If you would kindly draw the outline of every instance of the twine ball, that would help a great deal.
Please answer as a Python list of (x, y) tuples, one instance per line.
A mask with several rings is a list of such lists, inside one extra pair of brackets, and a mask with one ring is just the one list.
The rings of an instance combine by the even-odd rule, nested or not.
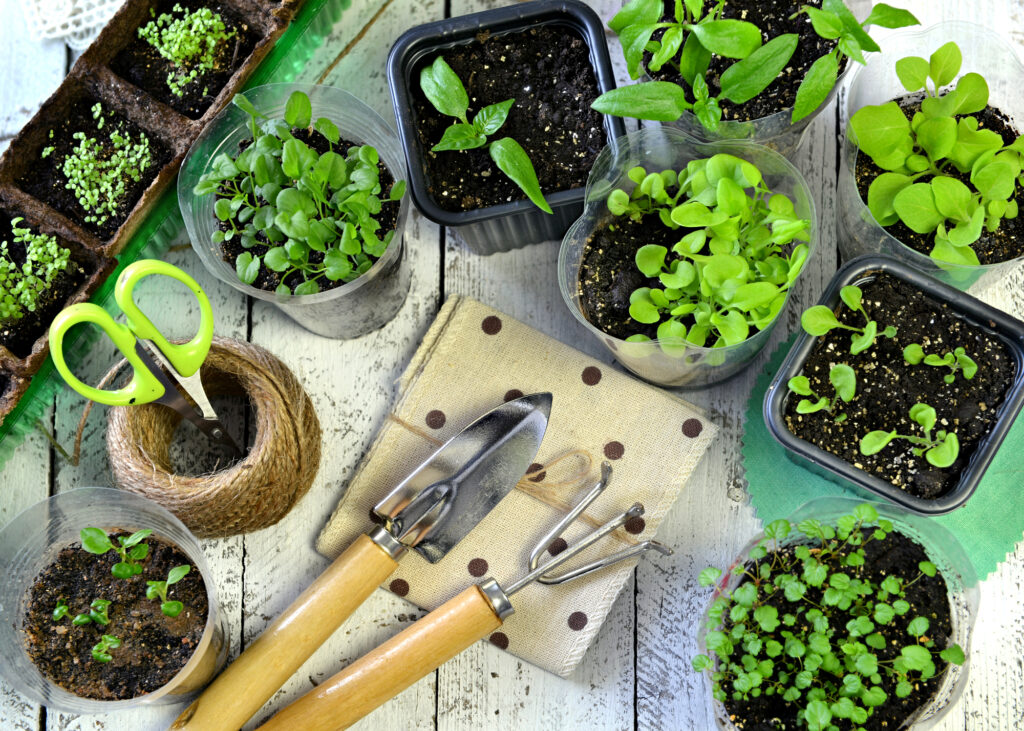
[(311, 400), (293, 373), (277, 357), (257, 345), (216, 336), (200, 372), (206, 395), (245, 394), (253, 407), (256, 433), (253, 445), (243, 459), (218, 472), (199, 476), (174, 475), (168, 450), (182, 417), (170, 408), (155, 404), (114, 408), (109, 411), (107, 443), (110, 464), (117, 484), (124, 489), (151, 499), (170, 510), (200, 538), (222, 537), (261, 529), (279, 522), (308, 490), (317, 473), (321, 454), (321, 429)]

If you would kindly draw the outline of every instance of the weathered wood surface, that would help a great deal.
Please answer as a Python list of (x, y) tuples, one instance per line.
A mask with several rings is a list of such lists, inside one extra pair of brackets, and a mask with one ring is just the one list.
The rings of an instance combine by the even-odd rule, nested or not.
[[(758, 527), (746, 501), (739, 452), (745, 403), (757, 371), (776, 343), (797, 327), (797, 308), (817, 298), (838, 263), (833, 229), (839, 111), (833, 106), (813, 122), (797, 161), (815, 194), (822, 227), (821, 243), (771, 344), (746, 373), (721, 387), (683, 395), (708, 410), (722, 431), (662, 528), (659, 538), (677, 550), (674, 556), (641, 563), (576, 674), (561, 680), (485, 643), (478, 644), (356, 725), (361, 729), (710, 729), (706, 684), (688, 668), (696, 648), (695, 627), (707, 597), (695, 584), (702, 566), (727, 562)], [(468, 252), (458, 235), (441, 229), (413, 211), (406, 240), (414, 278), (409, 296), (397, 318), (376, 333), (346, 343), (310, 336), (271, 306), (251, 304), (206, 273), (190, 250), (172, 253), (169, 260), (193, 274), (212, 297), (219, 334), (251, 340), (272, 350), (295, 370), (315, 401), (324, 431), (324, 460), (311, 493), (277, 526), (241, 537), (204, 542), (230, 628), (233, 655), (256, 636), (327, 563), (313, 549), (313, 540), (381, 423), (393, 393), (393, 385), (445, 297), (454, 292), (475, 297), (605, 361), (607, 357), (563, 308), (555, 276), (557, 245), (554, 241), (486, 258)], [(938, 727), (943, 730), (1024, 729), (1024, 694), (1020, 682), (1024, 652), (1024, 546), (1019, 547), (982, 586), (982, 601), (966, 693)], [(303, 73), (303, 80), (332, 84), (352, 90), (388, 119), (392, 114), (382, 62), (399, 33), (419, 23), (505, 4), (486, 0), (356, 0)], [(60, 44), (30, 42), (16, 0), (0, 0), (0, 148), (59, 82), (70, 59)], [(80, 467), (64, 464), (40, 434), (29, 437), (1, 475), (0, 524), (48, 494), (88, 484), (111, 484), (103, 437), (105, 417), (101, 406), (88, 419)], [(385, 592), (377, 592), (255, 717), (261, 720), (422, 615), (414, 606)], [(0, 729), (163, 729), (180, 709), (173, 707), (92, 718), (45, 711), (0, 682)], [(906, 0), (925, 25), (947, 18), (965, 18), (1000, 30), (1024, 51), (1024, 11), (1019, 0)], [(161, 301), (158, 325), (185, 336), (195, 314), (188, 298), (167, 288), (143, 294), (141, 302)], [(70, 444), (84, 403), (70, 391), (61, 394), (48, 419), (59, 441)], [(96, 347), (82, 373), (88, 379), (97, 379), (114, 360), (111, 348)], [(589, 0), (605, 20), (619, 4), (618, 0)], [(609, 38), (620, 81), (626, 80), (615, 39)]]

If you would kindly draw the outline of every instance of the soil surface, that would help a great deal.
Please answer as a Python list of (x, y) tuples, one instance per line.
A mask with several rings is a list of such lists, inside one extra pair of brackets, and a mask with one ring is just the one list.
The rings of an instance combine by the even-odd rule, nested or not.
[[(900, 699), (895, 696), (896, 682), (882, 672), (880, 685), (889, 697), (884, 704), (875, 708), (873, 713), (860, 728), (875, 731), (898, 729), (906, 718), (927, 702), (934, 693), (948, 664), (939, 658), (937, 651), (950, 645), (952, 629), (947, 586), (940, 573), (930, 577), (919, 574), (918, 563), (930, 559), (919, 544), (899, 533), (891, 533), (882, 541), (872, 540), (865, 544), (865, 565), (857, 567), (830, 566), (830, 571), (839, 571), (857, 579), (879, 584), (889, 575), (904, 579), (905, 599), (912, 608), (902, 616), (898, 615), (887, 625), (876, 625), (888, 642), (883, 650), (872, 649), (880, 663), (892, 660), (900, 655), (900, 649), (915, 639), (907, 632), (908, 623), (917, 616), (929, 619), (929, 628), (926, 636), (934, 642), (936, 675), (926, 681), (917, 680), (909, 697)], [(747, 731), (777, 731), (781, 729), (805, 729), (806, 725), (796, 719), (797, 706), (782, 700), (781, 695), (762, 696), (745, 700), (727, 700), (725, 704), (728, 711), (736, 716), (735, 727)], [(854, 614), (834, 608), (830, 621), (831, 630), (844, 637), (846, 623), (854, 618)], [(766, 603), (777, 608), (780, 616), (791, 610), (792, 606), (784, 597), (782, 592), (777, 592)], [(821, 588), (809, 587), (805, 598), (820, 605), (823, 592)], [(842, 729), (853, 728), (850, 723), (842, 719), (833, 719), (832, 723)], [(765, 560), (770, 562), (774, 554), (770, 552)], [(775, 640), (786, 642), (779, 633)], [(848, 545), (842, 553), (849, 553), (851, 549)], [(777, 632), (787, 629), (781, 624)]]
[[(479, 33), (475, 42), (445, 50), (442, 55), (466, 87), (470, 103), (468, 117), (470, 121), (482, 107), (512, 98), (516, 99), (503, 126), (488, 139), (512, 138), (525, 149), (536, 171), (541, 190), (545, 195), (584, 187), (591, 167), (607, 140), (601, 115), (589, 107), (600, 94), (586, 42), (578, 32), (568, 26), (545, 24), (524, 31), (491, 36), (487, 31)], [(438, 207), (451, 212), (474, 210), (525, 199), (526, 195), (497, 168), (485, 147), (471, 150), (430, 152), (455, 119), (439, 114), (420, 90), (418, 81), (421, 69), (434, 61), (437, 55), (430, 54), (412, 71), (412, 107), (430, 193)]]
[[(817, 59), (831, 52), (836, 47), (836, 41), (823, 39), (815, 33), (807, 13), (791, 18), (804, 5), (821, 8), (822, 0), (808, 0), (802, 3), (789, 0), (725, 0), (722, 18), (742, 20), (755, 24), (761, 31), (763, 43), (784, 34), (795, 33), (799, 35), (797, 47), (789, 63), (776, 80), (756, 97), (740, 105), (721, 99), (719, 103), (725, 120), (748, 121), (764, 117), (794, 106), (797, 90), (806, 73)], [(711, 96), (717, 96), (720, 91), (719, 81), (722, 73), (736, 61), (713, 55), (706, 77)], [(692, 89), (679, 74), (675, 66), (667, 63), (658, 73), (649, 73), (653, 79), (670, 81), (681, 85), (686, 89), (687, 99), (693, 101)], [(666, 13), (663, 19), (674, 23), (674, 0), (665, 0)], [(845, 71), (849, 60), (845, 57), (840, 61), (839, 76)], [(658, 31), (652, 38), (659, 40), (664, 31)]]
[[(99, 131), (91, 110), (98, 100), (86, 97), (73, 106), (69, 115), (53, 128), (53, 137), (45, 144), (56, 148), (47, 158), (40, 157), (29, 166), (18, 184), (24, 191), (49, 204), (103, 240), (110, 239), (125, 221), (145, 190), (170, 158), (170, 152), (151, 134), (145, 133), (140, 127), (109, 107), (103, 106), (104, 127)], [(112, 151), (109, 142), (110, 130), (119, 130), (137, 140), (142, 133), (148, 138), (151, 152), (151, 166), (142, 172), (139, 182), (126, 181), (126, 192), (115, 213), (101, 226), (83, 221), (89, 214), (79, 203), (73, 192), (65, 187), (68, 181), (62, 170), (65, 157), (75, 149), (78, 143), (71, 135), (81, 132), (105, 145), (108, 152)]]
[[(1003, 219), (995, 232), (983, 228), (981, 237), (972, 246), (982, 266), (1010, 260), (1024, 255), (1024, 193), (1018, 184), (1014, 198), (1022, 213), (1014, 219)], [(981, 112), (971, 115), (979, 121), (979, 129), (990, 129), (1000, 134), (1006, 146), (1018, 138), (1018, 133), (1005, 114), (996, 108), (990, 106)], [(934, 246), (934, 234), (918, 234), (905, 225), (901, 220), (892, 225), (883, 228), (902, 243), (920, 253), (928, 255)], [(856, 180), (859, 193), (866, 206), (870, 184), (883, 172), (868, 156), (858, 154), (856, 165)], [(920, 109), (920, 95), (913, 95), (897, 100), (909, 119)], [(946, 172), (970, 186), (970, 174), (962, 174), (950, 165)], [(916, 182), (928, 183), (933, 177), (924, 176)]]
[(255, 46), (258, 36), (246, 21), (228, 7), (220, 3), (199, 2), (195, 0), (164, 0), (155, 7), (155, 16), (171, 13), (174, 18), (180, 18), (182, 13), (170, 12), (176, 4), (189, 11), (206, 6), (221, 16), (228, 34), (234, 31), (235, 35), (218, 48), (216, 67), (202, 74), (184, 87), (180, 97), (172, 93), (166, 82), (168, 76), (178, 68), (162, 57), (150, 43), (133, 34), (131, 41), (113, 58), (110, 67), (116, 74), (148, 92), (155, 98), (192, 119), (200, 119), (237, 69), (244, 62)]
[[(836, 329), (819, 338), (802, 370), (814, 392), (826, 398), (835, 397), (828, 376), (831, 366), (845, 362), (856, 372), (856, 395), (850, 403), (840, 402), (833, 415), (825, 411), (800, 415), (795, 410), (801, 397), (790, 394), (785, 406), (785, 423), (793, 434), (919, 498), (936, 498), (957, 486), (960, 475), (980, 442), (994, 427), (1007, 392), (1014, 382), (1016, 366), (1004, 342), (955, 316), (949, 309), (888, 274), (879, 274), (873, 282), (862, 284), (864, 309), (878, 324), (879, 333), (889, 324), (899, 328), (893, 339), (879, 335), (874, 346), (854, 356), (849, 353), (851, 331)], [(935, 430), (955, 430), (960, 444), (959, 457), (948, 469), (937, 468), (913, 453), (910, 442), (898, 438), (873, 456), (863, 456), (859, 450), (860, 439), (872, 430), (897, 430), (898, 434), (922, 436), (921, 427), (909, 419), (908, 412), (915, 403), (925, 403), (936, 409), (938, 420)], [(962, 346), (980, 368), (970, 381), (958, 370), (952, 384), (943, 380), (950, 371), (946, 366), (910, 365), (903, 360), (902, 349), (913, 343), (921, 344), (925, 353), (941, 355)], [(863, 328), (865, 317), (843, 306), (836, 312), (841, 323)], [(834, 418), (844, 412), (848, 418), (837, 424)]]
[[(169, 588), (168, 599), (182, 601), (185, 609), (174, 619), (162, 614), (159, 600), (146, 599), (147, 580), (165, 580), (171, 568), (192, 562), (179, 548), (151, 536), (144, 541), (150, 545), (149, 556), (142, 561), (144, 572), (124, 581), (113, 576), (110, 569), (120, 558), (113, 550), (99, 557), (84, 551), (77, 542), (62, 549), (54, 562), (41, 571), (30, 591), (27, 613), (23, 623), (28, 654), (42, 673), (53, 682), (77, 696), (102, 700), (123, 700), (151, 693), (169, 682), (188, 662), (203, 635), (209, 608), (203, 579), (195, 567), (180, 581)], [(80, 613), (88, 613), (91, 601), (102, 598), (111, 602), (108, 608), (109, 624), (101, 627), (94, 623), (75, 627), (71, 618)], [(92, 659), (92, 649), (104, 633), (121, 639), (120, 647), (109, 650), (113, 659), (105, 664)], [(68, 616), (55, 622), (51, 615), (61, 599), (69, 606)], [(127, 533), (115, 530), (112, 540)]]

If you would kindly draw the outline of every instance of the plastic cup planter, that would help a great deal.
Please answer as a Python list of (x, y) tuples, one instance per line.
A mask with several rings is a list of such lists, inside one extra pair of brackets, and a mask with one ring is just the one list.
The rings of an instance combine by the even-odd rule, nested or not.
[[(218, 224), (214, 214), (215, 195), (195, 196), (192, 189), (220, 153), (237, 154), (239, 142), (251, 138), (247, 114), (232, 103), (215, 117), (185, 157), (178, 180), (179, 205), (194, 249), (205, 266), (217, 278), (251, 297), (274, 304), (305, 329), (323, 336), (340, 339), (356, 338), (379, 328), (391, 320), (401, 308), (409, 289), (410, 271), (404, 252), (403, 234), (409, 207), (408, 194), (401, 201), (394, 237), (384, 253), (367, 272), (342, 286), (310, 295), (280, 295), (241, 282), (236, 274), (234, 265), (223, 260), (220, 246), (210, 239)], [(398, 139), (391, 127), (369, 107), (348, 92), (328, 86), (301, 84), (269, 84), (246, 91), (245, 95), (260, 112), (270, 117), (283, 118), (286, 102), (293, 91), (302, 91), (311, 98), (313, 117), (328, 117), (339, 127), (343, 139), (376, 147), (381, 160), (396, 181), (405, 178), (405, 167)]]
[[(484, 255), (514, 249), (533, 243), (560, 239), (582, 210), (584, 197), (583, 189), (573, 189), (545, 195), (554, 214), (546, 214), (526, 199), (472, 211), (450, 212), (435, 203), (430, 193), (413, 114), (411, 88), (418, 84), (418, 69), (428, 60), (447, 49), (472, 42), (485, 29), (495, 35), (525, 30), (543, 24), (570, 27), (582, 36), (588, 47), (598, 89), (601, 94), (616, 86), (601, 20), (589, 7), (576, 0), (540, 0), (485, 11), (417, 26), (403, 34), (391, 49), (387, 66), (388, 79), (402, 143), (410, 172), (410, 191), (417, 208), (431, 221), (457, 230), (472, 251)], [(603, 116), (606, 139), (610, 141), (626, 132), (622, 119)]]
[[(963, 665), (949, 664), (934, 694), (901, 728), (925, 729), (933, 727), (956, 703), (966, 687), (970, 657), (970, 641), (977, 617), (979, 602), (978, 581), (971, 562), (955, 537), (947, 530), (930, 519), (915, 515), (890, 504), (872, 503), (880, 518), (891, 520), (896, 531), (916, 541), (947, 582), (952, 624), (951, 640), (962, 648), (967, 658)], [(788, 518), (794, 525), (806, 519), (816, 519), (826, 524), (833, 524), (838, 517), (849, 514), (864, 501), (846, 498), (821, 498), (806, 503)], [(736, 727), (730, 719), (723, 704), (716, 700), (708, 692), (711, 714), (720, 730), (734, 731)], [(721, 583), (709, 600), (707, 610), (721, 593), (735, 589), (743, 578), (726, 571)], [(749, 542), (738, 555), (732, 565), (741, 565), (747, 561), (750, 552), (765, 535), (761, 532)], [(698, 653), (708, 652), (703, 638), (709, 617), (706, 609), (700, 628)], [(710, 668), (704, 672), (709, 688), (712, 672)], [(783, 545), (800, 540), (797, 536), (783, 541)]]
[[(1019, 82), (1024, 76), (1024, 66), (1009, 43), (1000, 35), (975, 24), (958, 21), (946, 21), (920, 31), (901, 31), (885, 38), (882, 53), (873, 55), (865, 66), (857, 69), (852, 78), (847, 99), (846, 120), (864, 106), (881, 104), (905, 96), (906, 92), (895, 73), (895, 64), (899, 59), (913, 55), (927, 57), (946, 42), (955, 41), (963, 53), (962, 73), (975, 72), (981, 74), (989, 84), (991, 105), (1006, 113), (1013, 120), (1024, 120), (1024, 99), (1019, 92)], [(989, 265), (972, 266), (941, 263), (903, 244), (877, 223), (858, 191), (855, 174), (859, 149), (848, 125), (842, 150), (839, 184), (839, 247), (845, 260), (864, 254), (881, 254), (895, 257), (936, 278), (961, 290), (980, 291), (1000, 281), (1020, 263), (1024, 257)]]
[(914, 512), (927, 515), (944, 514), (963, 506), (975, 490), (1024, 404), (1024, 323), (920, 272), (902, 262), (884, 256), (863, 256), (849, 262), (837, 273), (819, 302), (833, 310), (839, 306), (839, 293), (842, 286), (870, 281), (876, 273), (885, 272), (918, 289), (930, 298), (944, 304), (953, 315), (966, 321), (972, 326), (994, 335), (1006, 345), (1016, 365), (1015, 378), (998, 410), (998, 419), (990, 433), (979, 442), (955, 486), (947, 493), (931, 500), (911, 495), (885, 480), (863, 471), (795, 435), (787, 429), (784, 419), (789, 379), (799, 374), (817, 339), (802, 331), (770, 385), (764, 400), (764, 418), (773, 437), (784, 447), (789, 458), (813, 472), (864, 495), (883, 498)]
[(584, 213), (566, 233), (559, 252), (558, 271), (560, 289), (565, 303), (575, 318), (608, 349), (621, 364), (639, 377), (662, 386), (698, 388), (721, 382), (741, 371), (765, 347), (782, 312), (767, 326), (739, 344), (718, 348), (687, 345), (684, 350), (673, 344), (671, 351), (663, 349), (659, 340), (637, 343), (620, 340), (598, 329), (583, 315), (578, 284), (581, 261), (588, 239), (608, 212), (606, 198), (613, 188), (631, 189), (635, 185), (627, 176), (628, 170), (640, 164), (649, 170), (682, 169), (692, 160), (706, 158), (718, 153), (732, 154), (756, 165), (773, 192), (785, 194), (794, 202), (797, 215), (811, 221), (806, 268), (816, 250), (819, 234), (813, 197), (802, 175), (780, 154), (767, 148), (744, 141), (708, 143), (698, 142), (674, 128), (662, 126), (642, 129), (619, 138), (600, 152), (588, 180)]
[[(226, 630), (209, 569), (198, 541), (176, 517), (155, 503), (139, 496), (116, 489), (85, 487), (62, 493), (39, 502), (24, 511), (0, 531), (0, 570), (5, 578), (0, 587), (0, 654), (5, 659), (0, 665), (0, 675), (25, 698), (50, 708), (75, 713), (104, 713), (132, 708), (183, 702), (204, 687), (224, 665), (228, 649)], [(153, 529), (153, 535), (177, 545), (203, 577), (208, 598), (209, 610), (204, 633), (191, 658), (169, 683), (146, 695), (119, 701), (103, 701), (76, 696), (51, 682), (35, 667), (25, 650), (21, 624), (27, 608), (28, 592), (39, 572), (48, 565), (63, 548), (79, 541), (79, 530), (88, 526), (133, 531), (145, 528)]]

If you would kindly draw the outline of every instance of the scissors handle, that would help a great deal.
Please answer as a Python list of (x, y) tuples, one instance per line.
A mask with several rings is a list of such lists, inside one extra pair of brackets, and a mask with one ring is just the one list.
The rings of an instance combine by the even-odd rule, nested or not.
[[(139, 338), (152, 342), (182, 377), (188, 377), (197, 372), (208, 355), (214, 333), (214, 319), (209, 299), (197, 282), (184, 271), (166, 262), (146, 258), (133, 263), (126, 267), (118, 279), (115, 288), (115, 300), (127, 319), (130, 330)], [(181, 344), (171, 344), (134, 302), (133, 289), (140, 280), (151, 275), (162, 275), (170, 277), (186, 285), (197, 298), (200, 311), (200, 322), (197, 334), (188, 342)]]
[[(136, 350), (137, 339), (128, 327), (115, 321), (103, 308), (91, 303), (82, 303), (68, 307), (56, 316), (50, 326), (50, 342), (51, 354), (58, 371), (70, 387), (92, 401), (113, 406), (125, 406), (152, 402), (163, 396), (166, 390), (157, 377), (141, 359)], [(63, 351), (63, 339), (68, 330), (76, 324), (94, 324), (104, 331), (133, 367), (133, 378), (124, 388), (113, 390), (99, 389), (85, 384), (74, 375), (66, 364)]]

